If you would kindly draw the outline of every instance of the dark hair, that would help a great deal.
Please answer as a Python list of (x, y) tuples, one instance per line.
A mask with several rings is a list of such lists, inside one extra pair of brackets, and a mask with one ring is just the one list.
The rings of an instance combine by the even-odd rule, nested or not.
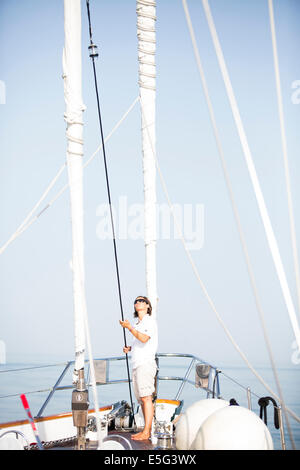
[[(152, 306), (150, 301), (147, 297), (143, 296), (137, 296), (136, 299), (137, 299), (141, 298), (145, 300), (148, 305), (147, 314), (151, 315), (152, 313)], [(134, 317), (138, 317), (138, 315), (134, 307), (134, 314), (133, 312)]]

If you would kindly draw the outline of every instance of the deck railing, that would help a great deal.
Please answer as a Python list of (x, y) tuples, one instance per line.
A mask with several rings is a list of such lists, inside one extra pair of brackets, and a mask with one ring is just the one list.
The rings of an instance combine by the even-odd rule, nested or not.
[[(202, 388), (206, 391), (208, 397), (213, 397), (220, 398), (219, 370), (215, 367), (210, 365), (201, 359), (191, 354), (177, 353), (159, 353), (156, 355), (158, 364), (158, 370), (159, 372), (159, 362), (161, 358), (180, 359), (180, 358), (191, 359), (183, 375), (162, 375), (158, 372), (157, 381), (157, 394), (160, 381), (179, 381), (179, 387), (174, 397), (178, 401), (187, 383), (197, 386), (195, 379), (191, 379), (191, 373), (196, 365), (202, 365), (206, 367), (208, 371), (206, 383)], [(63, 366), (63, 369), (58, 378), (52, 387), (40, 390), (33, 390), (28, 393), (42, 393), (49, 392), (48, 395), (37, 414), (36, 417), (41, 417), (52, 398), (56, 392), (75, 388), (74, 384), (62, 385), (62, 381), (66, 375), (74, 365), (75, 361), (69, 361), (63, 363), (51, 364), (21, 368), (4, 370), (0, 371), (0, 373), (5, 373), (23, 371), (58, 366)], [(120, 356), (116, 357), (107, 357), (95, 359), (95, 362), (102, 361), (106, 363), (108, 372), (105, 380), (101, 379), (101, 382), (97, 382), (97, 386), (102, 386), (115, 384), (128, 383), (128, 378), (120, 379), (111, 379), (109, 376), (110, 364), (125, 360), (125, 356)], [(10, 394), (6, 395), (0, 395), (0, 399), (9, 397), (18, 396), (18, 394)], [(87, 380), (89, 386), (89, 369), (88, 367)], [(85, 362), (88, 364), (88, 360)]]
[[(235, 380), (216, 367), (191, 354), (179, 353), (158, 353), (156, 357), (158, 365), (158, 373), (156, 383), (156, 396), (158, 393), (160, 382), (169, 381), (179, 382), (179, 386), (173, 400), (179, 400), (187, 383), (206, 391), (206, 398), (222, 398), (220, 391), (220, 382), (219, 378), (221, 374), (245, 391), (248, 407), (251, 411), (252, 407), (252, 397), (260, 398), (258, 394), (253, 393), (249, 388), (239, 383)], [(66, 375), (71, 370), (75, 362), (74, 360), (62, 363), (49, 364), (12, 369), (0, 370), (0, 376), (4, 373), (15, 372), (59, 366), (63, 366), (62, 372), (52, 387), (40, 390), (32, 390), (28, 393), (48, 393), (47, 397), (35, 417), (39, 417), (43, 416), (44, 411), (56, 392), (64, 390), (74, 390), (74, 384), (62, 385), (62, 381)], [(97, 386), (114, 385), (128, 383), (128, 378), (114, 379), (110, 379), (110, 365), (119, 361), (124, 361), (126, 356), (95, 358), (94, 363), (102, 362), (105, 377), (102, 376), (97, 382)], [(162, 375), (160, 369), (160, 359), (190, 359), (189, 365), (185, 366), (185, 371), (183, 375)], [(285, 447), (282, 419), (280, 419), (280, 426), (281, 440), (282, 448), (286, 448)], [(88, 359), (86, 360), (87, 365), (86, 382), (89, 388), (90, 386)], [(19, 394), (7, 394), (5, 395), (0, 395), (0, 399), (19, 396)], [(277, 409), (280, 418), (282, 417), (280, 405)], [(194, 378), (191, 378), (191, 374), (194, 369)]]

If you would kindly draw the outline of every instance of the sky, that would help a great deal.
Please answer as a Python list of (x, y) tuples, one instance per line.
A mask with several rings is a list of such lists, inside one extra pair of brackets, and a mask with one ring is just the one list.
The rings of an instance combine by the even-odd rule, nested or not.
[[(221, 317), (240, 347), (254, 366), (270, 363), (219, 158), (181, 1), (159, 0), (157, 4), (157, 40), (156, 153), (172, 202), (180, 208), (189, 207), (193, 214), (191, 234), (200, 242), (190, 250), (202, 280)], [(65, 161), (66, 148), (62, 70), (63, 31), (63, 2), (59, 0), (0, 0), (0, 240), (2, 246), (21, 223)], [(67, 190), (47, 211), (5, 250), (0, 259), (1, 303), (0, 339), (5, 345), (7, 360), (28, 355), (74, 357), (74, 338), (71, 260), (71, 229), (69, 195)], [(259, 179), (278, 244), (290, 289), (299, 320), (291, 244), (267, 0), (211, 0), (210, 4)], [(294, 368), (298, 374), (300, 363), (289, 318), (273, 263), (201, 3), (192, 0), (188, 2), (232, 184), (266, 321), (267, 329), (276, 363)], [(172, 225), (169, 239), (158, 236), (157, 251), (159, 351), (191, 353), (215, 365), (242, 364), (242, 360), (226, 336), (195, 277), (180, 240), (175, 238)], [(97, 357), (121, 355), (123, 344), (112, 240), (100, 238), (103, 221), (101, 210), (107, 202), (103, 161), (100, 153), (84, 171), (85, 266), (86, 294), (93, 353)], [(135, 2), (131, 0), (90, 1), (94, 41), (100, 50), (97, 66), (104, 133), (109, 133), (139, 94)], [(118, 209), (123, 202), (132, 211), (128, 221), (132, 230), (127, 238), (116, 235), (125, 318), (132, 319), (134, 297), (145, 294), (145, 265), (144, 244), (134, 211), (143, 204), (143, 195), (140, 108), (136, 106), (106, 145), (113, 205)], [(300, 87), (299, 30), (300, 8), (298, 0), (274, 0), (274, 8), (289, 161), (297, 236), (299, 243), (300, 176), (299, 147)], [(87, 49), (89, 41), (85, 2), (82, 2), (83, 99), (86, 106), (84, 114), (84, 162), (90, 157), (100, 143), (92, 69)], [(67, 180), (66, 171), (58, 181), (41, 208), (63, 187)], [(157, 200), (160, 207), (167, 203), (157, 175)]]

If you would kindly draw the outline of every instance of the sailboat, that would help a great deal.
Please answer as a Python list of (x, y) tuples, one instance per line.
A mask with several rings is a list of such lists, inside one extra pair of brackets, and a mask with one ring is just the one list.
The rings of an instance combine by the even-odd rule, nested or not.
[[(219, 384), (220, 369), (192, 354), (157, 353), (158, 360), (163, 357), (188, 358), (190, 363), (184, 375), (175, 377), (181, 384), (175, 397), (155, 397), (155, 416), (151, 440), (147, 442), (134, 442), (129, 438), (136, 429), (143, 426), (143, 418), (140, 407), (135, 409), (131, 398), (99, 407), (97, 387), (108, 382), (108, 364), (115, 360), (126, 361), (128, 371), (128, 357), (94, 359), (87, 310), (85, 282), (83, 207), (83, 116), (84, 108), (81, 86), (82, 69), (81, 58), (81, 0), (64, 0), (65, 24), (65, 44), (63, 58), (63, 73), (65, 92), (65, 118), (67, 125), (67, 153), (66, 162), (70, 192), (72, 231), (72, 262), (75, 345), (75, 359), (67, 364), (35, 417), (0, 424), (0, 445), (4, 448), (32, 449), (39, 448), (100, 449), (131, 450), (176, 449), (180, 450), (229, 449), (250, 447), (267, 450), (274, 449), (272, 438), (265, 422), (252, 411), (250, 398), (247, 408), (222, 397)], [(162, 175), (156, 158), (155, 109), (156, 90), (155, 39), (156, 4), (154, 0), (137, 0), (139, 79), (140, 92), (138, 100), (141, 112), (144, 188), (144, 226), (146, 291), (153, 307), (153, 314), (156, 318), (159, 307), (157, 287), (156, 250), (156, 204), (156, 174)], [(272, 231), (239, 116), (211, 15), (208, 2), (204, 1), (207, 17), (225, 81), (245, 149), (253, 183), (275, 263), (287, 304), (296, 339), (298, 339), (299, 329), (274, 236)], [(45, 416), (44, 411), (49, 402), (60, 388), (61, 381), (72, 366), (74, 368), (72, 389), (71, 410), (65, 410), (60, 414)], [(186, 383), (193, 383), (207, 395), (183, 412), (184, 401), (180, 396)], [(283, 449), (285, 445), (282, 412), (282, 402), (273, 402)], [(95, 61), (98, 55), (97, 49), (93, 41), (89, 5), (87, 0), (90, 38), (89, 51), (95, 73)], [(183, 2), (199, 69), (202, 72), (187, 4)], [(30, 218), (26, 219), (4, 248), (24, 231)], [(261, 402), (261, 409), (265, 410), (271, 399), (268, 395)], [(196, 276), (202, 282), (188, 250), (186, 251)], [(216, 437), (216, 429), (222, 429), (223, 422), (226, 426), (222, 435)], [(156, 382), (175, 378), (159, 375)], [(121, 313), (123, 313), (120, 283), (118, 282)], [(89, 408), (89, 395), (93, 397), (94, 409)], [(102, 132), (102, 150), (105, 156), (104, 136)], [(117, 277), (119, 282), (118, 260), (116, 255)], [(226, 332), (238, 350), (239, 349), (228, 331)], [(228, 431), (230, 422), (233, 426), (232, 435)], [(193, 370), (195, 377), (194, 382), (189, 378)], [(247, 428), (246, 437), (239, 430)], [(216, 310), (211, 299), (207, 296), (212, 308)], [(87, 379), (86, 367), (88, 363), (89, 375)], [(116, 243), (113, 251), (117, 254)], [(109, 206), (113, 205), (109, 196)], [(290, 411), (284, 406), (285, 413)], [(130, 387), (130, 375), (127, 381)], [(157, 382), (156, 396), (159, 389)], [(116, 242), (115, 233), (112, 240)]]

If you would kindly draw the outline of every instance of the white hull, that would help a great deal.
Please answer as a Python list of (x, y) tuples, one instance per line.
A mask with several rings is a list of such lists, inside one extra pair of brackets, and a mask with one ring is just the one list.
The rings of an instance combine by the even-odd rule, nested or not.
[[(76, 437), (77, 433), (77, 429), (73, 424), (72, 412), (67, 413), (64, 413), (35, 419), (36, 427), (41, 441), (48, 443), (70, 439)], [(29, 444), (36, 444), (35, 436), (28, 420), (24, 420), (20, 421), (16, 421), (0, 424), (0, 436), (10, 431), (10, 436), (16, 436), (15, 432), (20, 433), (18, 439), (22, 440), (22, 444), (26, 446)], [(103, 418), (112, 410), (113, 406), (108, 406), (99, 409), (101, 418)], [(95, 433), (88, 431), (87, 438), (91, 440), (97, 440), (97, 433)], [(95, 410), (90, 410), (88, 415), (91, 417), (96, 415)], [(103, 429), (104, 438), (107, 432)], [(22, 434), (25, 438), (25, 442), (22, 438)]]

